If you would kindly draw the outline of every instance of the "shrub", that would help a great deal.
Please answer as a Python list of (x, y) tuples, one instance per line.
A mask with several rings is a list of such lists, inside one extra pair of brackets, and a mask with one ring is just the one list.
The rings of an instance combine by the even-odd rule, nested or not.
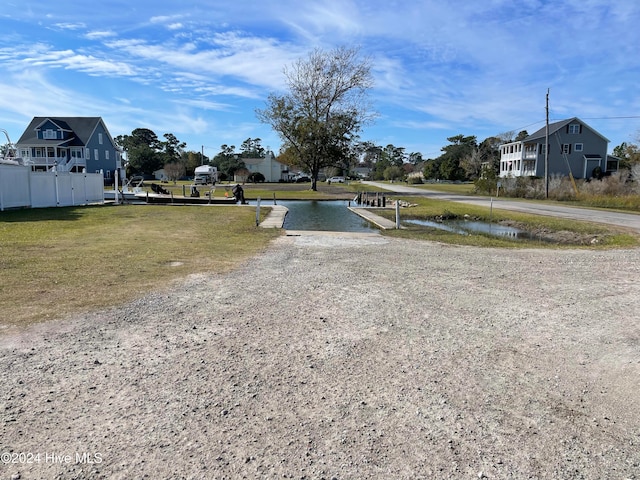
[(248, 181), (253, 183), (264, 182), (265, 178), (263, 174), (259, 172), (252, 172), (248, 177)]
[(640, 164), (636, 164), (631, 167), (631, 174), (632, 182), (633, 182), (631, 186), (632, 190), (635, 194), (640, 194)]
[(581, 186), (580, 193), (584, 195), (592, 195), (597, 196), (601, 195), (612, 196), (620, 196), (632, 193), (633, 185), (629, 180), (630, 174), (627, 170), (621, 170), (599, 180), (594, 179), (588, 182), (584, 182)]
[(549, 198), (561, 201), (572, 200), (576, 198), (576, 193), (569, 177), (557, 174), (552, 174), (549, 178)]

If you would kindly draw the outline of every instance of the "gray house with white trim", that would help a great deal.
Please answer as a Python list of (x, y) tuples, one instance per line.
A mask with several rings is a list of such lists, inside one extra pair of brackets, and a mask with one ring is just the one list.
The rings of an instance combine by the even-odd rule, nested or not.
[(102, 172), (106, 183), (112, 183), (116, 170), (122, 167), (121, 150), (114, 141), (101, 117), (34, 117), (16, 144), (17, 151), (24, 165), (30, 166), (33, 171), (83, 172), (95, 173)]
[(500, 177), (534, 176), (541, 177), (545, 176), (545, 151), (548, 147), (548, 174), (567, 176), (571, 173), (575, 179), (595, 177), (594, 172), (598, 166), (602, 173), (617, 171), (618, 165), (615, 158), (607, 155), (609, 140), (577, 117), (556, 122), (549, 124), (548, 135), (548, 144), (546, 144), (546, 126), (520, 141), (507, 143), (500, 146), (501, 157), (500, 162)]

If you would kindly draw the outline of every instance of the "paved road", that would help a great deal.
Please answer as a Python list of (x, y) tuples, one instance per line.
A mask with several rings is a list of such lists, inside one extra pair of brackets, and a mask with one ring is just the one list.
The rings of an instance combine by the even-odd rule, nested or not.
[(493, 208), (496, 208), (534, 214), (544, 215), (583, 221), (601, 223), (630, 228), (640, 232), (640, 215), (632, 213), (622, 213), (610, 211), (558, 205), (536, 202), (498, 198), (470, 196), (451, 194), (402, 185), (372, 182), (362, 182), (367, 184), (377, 186), (393, 192), (414, 195), (419, 195), (432, 198), (471, 204), (488, 207), (493, 200)]

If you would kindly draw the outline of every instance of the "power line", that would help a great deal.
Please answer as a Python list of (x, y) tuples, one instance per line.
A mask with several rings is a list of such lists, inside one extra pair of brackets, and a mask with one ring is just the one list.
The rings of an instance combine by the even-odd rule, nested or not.
[(588, 120), (603, 120), (622, 119), (636, 119), (640, 118), (640, 116), (618, 116), (616, 117), (586, 117), (583, 119)]

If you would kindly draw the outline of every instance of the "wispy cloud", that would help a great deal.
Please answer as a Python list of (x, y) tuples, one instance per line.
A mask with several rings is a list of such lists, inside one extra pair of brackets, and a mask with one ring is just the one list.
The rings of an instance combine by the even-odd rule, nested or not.
[(87, 33), (86, 33), (85, 37), (88, 39), (94, 40), (98, 40), (106, 38), (114, 37), (117, 35), (115, 31), (109, 30), (103, 30), (101, 31), (91, 31)]
[[(317, 47), (329, 49), (339, 45), (360, 46), (362, 54), (372, 57), (375, 82), (371, 97), (380, 116), (377, 123), (362, 134), (415, 150), (438, 151), (437, 144), (458, 133), (490, 135), (532, 124), (544, 118), (544, 95), (550, 87), (552, 116), (613, 117), (637, 112), (640, 106), (637, 78), (640, 66), (637, 49), (640, 44), (640, 3), (603, 0), (568, 0), (564, 2), (493, 0), (485, 2), (346, 0), (303, 2), (296, 0), (267, 0), (247, 6), (247, 0), (177, 4), (163, 0), (96, 4), (60, 0), (55, 4), (30, 5), (7, 4), (0, 15), (0, 58), (4, 71), (0, 108), (19, 118), (59, 111), (85, 113), (88, 105), (110, 122), (115, 135), (143, 124), (182, 135), (193, 144), (238, 143), (248, 137), (262, 137), (276, 148), (277, 136), (255, 120), (255, 108), (261, 108), (269, 92), (285, 89), (283, 69)], [(640, 128), (640, 121), (594, 121), (596, 128), (615, 143)]]

